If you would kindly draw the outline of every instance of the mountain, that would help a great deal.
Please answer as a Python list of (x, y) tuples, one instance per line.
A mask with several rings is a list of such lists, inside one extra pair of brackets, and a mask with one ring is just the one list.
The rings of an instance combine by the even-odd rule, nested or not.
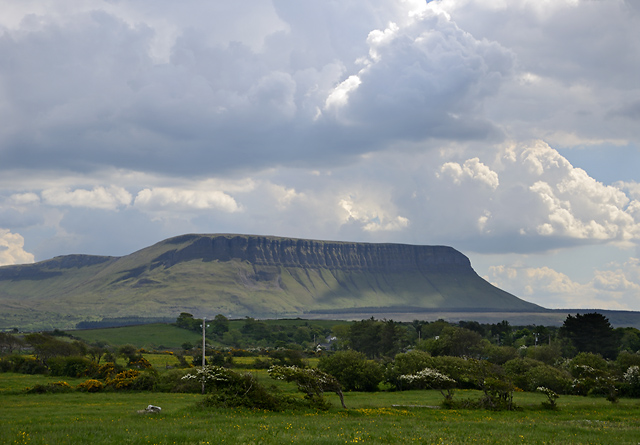
[(370, 313), (429, 310), (535, 312), (545, 310), (495, 287), (477, 275), (466, 256), (451, 247), (321, 241), (262, 236), (223, 234), (191, 234), (168, 239), (124, 257), (68, 255), (32, 264), (0, 267), (0, 328), (36, 326), (69, 328), (79, 321), (121, 317), (176, 317), (181, 311), (211, 317), (219, 313), (232, 317), (300, 316), (311, 313), (363, 312)]

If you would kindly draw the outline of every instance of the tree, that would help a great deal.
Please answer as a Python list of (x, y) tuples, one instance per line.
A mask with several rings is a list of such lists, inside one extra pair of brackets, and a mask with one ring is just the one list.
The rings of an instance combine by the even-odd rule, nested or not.
[(407, 329), (392, 320), (379, 321), (372, 317), (372, 318), (352, 323), (346, 333), (346, 343), (352, 349), (363, 353), (369, 358), (375, 358), (384, 356), (388, 357), (392, 357), (400, 351), (407, 343)]
[(443, 329), (437, 339), (429, 339), (421, 343), (418, 347), (427, 351), (434, 356), (448, 355), (449, 356), (476, 356), (480, 353), (483, 339), (479, 333), (463, 328), (448, 326)]
[(258, 321), (251, 317), (246, 316), (241, 330), (242, 334), (255, 340), (267, 340), (267, 341), (271, 339), (271, 332), (267, 324), (261, 321)]
[(371, 317), (370, 319), (354, 322), (350, 327), (348, 337), (348, 344), (355, 350), (364, 353), (367, 357), (372, 358), (378, 356), (381, 342), (381, 331), (382, 323)]
[(57, 339), (50, 335), (38, 333), (33, 333), (25, 336), (25, 341), (33, 348), (33, 352), (37, 359), (46, 364), (50, 358), (58, 356), (68, 356), (83, 355), (85, 351), (84, 351), (79, 347), (80, 343), (78, 342), (71, 343)]
[(406, 353), (397, 354), (392, 362), (387, 365), (385, 372), (385, 381), (390, 384), (395, 386), (396, 390), (410, 389), (414, 389), (413, 385), (409, 384), (407, 380), (400, 379), (400, 376), (405, 375), (414, 374), (423, 369), (433, 366), (433, 360), (429, 353), (418, 350), (413, 350)]
[(456, 381), (448, 376), (438, 371), (428, 367), (427, 367), (422, 370), (414, 374), (404, 375), (400, 375), (400, 380), (404, 380), (410, 383), (418, 383), (426, 386), (430, 388), (439, 390), (445, 399), (446, 402), (451, 402), (453, 397), (453, 391), (456, 385)]
[(87, 352), (91, 359), (91, 360), (97, 364), (99, 364), (102, 358), (106, 355), (108, 351), (104, 348), (100, 346), (96, 345), (89, 347)]
[(624, 328), (616, 328), (615, 331), (620, 339), (620, 350), (624, 351), (635, 352), (640, 350), (640, 332), (638, 329), (630, 327), (626, 327)]
[(339, 351), (330, 356), (321, 357), (317, 368), (333, 376), (338, 380), (345, 390), (373, 392), (378, 390), (378, 386), (383, 378), (383, 371), (381, 366), (372, 360), (368, 360), (363, 353), (351, 350)]
[(491, 325), (491, 334), (496, 338), (499, 345), (504, 345), (508, 346), (512, 345), (513, 341), (513, 330), (510, 324), (507, 320), (504, 320), (499, 323)]
[(342, 391), (340, 384), (336, 378), (316, 368), (301, 368), (294, 366), (272, 366), (268, 371), (270, 377), (279, 380), (296, 383), (300, 391), (305, 393), (305, 397), (312, 402), (314, 406), (327, 407), (323, 397), (324, 391), (334, 391), (339, 397), (343, 408), (346, 408)]
[(21, 339), (11, 334), (7, 333), (0, 333), (0, 354), (10, 353), (10, 354), (22, 347), (24, 343)]
[(603, 358), (615, 359), (617, 352), (617, 339), (613, 328), (606, 317), (601, 314), (594, 312), (595, 313), (578, 314), (574, 317), (569, 314), (560, 329), (560, 335), (565, 338), (569, 339), (578, 352), (590, 352), (602, 355)]
[(222, 337), (225, 333), (229, 331), (229, 322), (228, 318), (221, 314), (217, 314), (214, 318), (211, 325), (211, 331), (219, 337)]
[(176, 326), (184, 329), (198, 331), (200, 330), (201, 320), (196, 320), (192, 314), (184, 312), (182, 312), (178, 317), (176, 321)]

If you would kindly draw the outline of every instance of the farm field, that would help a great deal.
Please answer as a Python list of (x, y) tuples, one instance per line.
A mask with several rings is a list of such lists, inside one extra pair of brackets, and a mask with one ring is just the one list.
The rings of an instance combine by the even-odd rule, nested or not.
[[(0, 375), (0, 443), (7, 444), (216, 444), (223, 443), (246, 444), (271, 444), (294, 443), (317, 444), (356, 443), (405, 443), (434, 444), (484, 443), (585, 444), (624, 444), (637, 443), (640, 436), (640, 400), (624, 399), (614, 405), (601, 398), (560, 396), (557, 411), (544, 410), (540, 407), (545, 398), (542, 394), (516, 393), (514, 400), (519, 407), (519, 411), (453, 410), (434, 408), (443, 399), (438, 391), (415, 391), (344, 394), (348, 410), (340, 409), (337, 397), (332, 394), (325, 395), (333, 407), (327, 412), (309, 410), (280, 412), (271, 412), (242, 409), (200, 408), (196, 405), (202, 395), (147, 392), (121, 392), (45, 394), (17, 394), (25, 386), (61, 380), (58, 378), (7, 373)], [(456, 399), (472, 399), (479, 396), (478, 391), (456, 391)], [(160, 414), (137, 414), (149, 404), (162, 406)], [(83, 380), (65, 379), (72, 386)]]
[(158, 323), (154, 324), (138, 325), (113, 328), (104, 328), (98, 329), (69, 331), (70, 333), (88, 343), (92, 343), (98, 341), (102, 341), (108, 344), (117, 345), (132, 344), (139, 348), (153, 349), (180, 348), (183, 343), (188, 342), (197, 344), (201, 343), (202, 339), (201, 334), (191, 331), (179, 328), (169, 324)]

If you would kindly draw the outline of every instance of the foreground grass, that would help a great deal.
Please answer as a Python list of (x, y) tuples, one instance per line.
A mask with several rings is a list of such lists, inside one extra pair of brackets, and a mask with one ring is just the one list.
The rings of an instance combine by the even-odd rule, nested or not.
[[(408, 391), (400, 393), (387, 392), (374, 394), (346, 393), (347, 410), (339, 409), (336, 396), (328, 396), (334, 407), (329, 412), (304, 411), (279, 413), (241, 409), (198, 409), (195, 404), (202, 396), (193, 394), (137, 393), (81, 393), (28, 395), (0, 392), (0, 443), (57, 444), (217, 444), (221, 443), (262, 444), (302, 443), (310, 444), (365, 443), (419, 443), (423, 444), (498, 443), (521, 443), (548, 444), (573, 443), (612, 444), (637, 443), (640, 436), (640, 402), (636, 400), (623, 400), (615, 406), (602, 399), (562, 396), (558, 402), (560, 409), (555, 412), (539, 409), (544, 397), (538, 394), (518, 393), (515, 401), (522, 409), (514, 412), (495, 412), (480, 410), (445, 410), (410, 405), (437, 405), (442, 398), (436, 391)], [(161, 414), (141, 415), (136, 412), (149, 404), (162, 406)], [(479, 395), (474, 391), (460, 391), (455, 398), (473, 398)]]

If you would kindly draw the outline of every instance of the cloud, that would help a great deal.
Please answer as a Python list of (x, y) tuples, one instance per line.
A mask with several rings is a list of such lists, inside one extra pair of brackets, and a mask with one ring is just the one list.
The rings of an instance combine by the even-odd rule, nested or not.
[[(384, 149), (395, 141), (430, 139), (480, 139), (501, 137), (499, 129), (483, 116), (482, 101), (495, 94), (512, 69), (513, 55), (496, 43), (472, 38), (441, 13), (418, 2), (391, 3), (380, 0), (378, 7), (350, 2), (300, 6), (276, 2), (274, 7), (242, 8), (246, 17), (235, 8), (194, 3), (193, 20), (187, 24), (185, 14), (162, 2), (154, 12), (147, 1), (131, 5), (89, 3), (92, 7), (66, 6), (68, 10), (34, 8), (35, 13), (5, 29), (0, 39), (0, 51), (12, 62), (3, 64), (0, 76), (6, 91), (0, 98), (0, 116), (5, 124), (0, 132), (2, 170), (25, 168), (38, 170), (59, 168), (82, 173), (113, 167), (144, 172), (207, 175), (248, 168), (256, 170), (279, 165), (309, 165), (319, 160), (336, 165), (360, 153)], [(235, 28), (215, 15), (206, 27), (199, 14), (222, 14), (237, 25), (241, 23), (256, 25), (244, 38)], [(334, 27), (314, 28), (308, 14), (311, 7)], [(167, 57), (158, 57), (161, 32), (171, 29)]]
[(328, 106), (334, 117), (348, 123), (368, 128), (378, 139), (419, 140), (427, 138), (478, 139), (495, 138), (500, 133), (490, 122), (484, 119), (480, 107), (485, 98), (495, 94), (503, 78), (510, 75), (513, 61), (511, 53), (495, 43), (475, 40), (472, 36), (460, 29), (443, 14), (429, 8), (411, 16), (413, 21), (401, 27), (392, 22), (385, 30), (373, 30), (368, 37), (369, 55), (361, 61), (366, 66), (338, 86), (329, 97)]
[(494, 190), (499, 186), (499, 179), (498, 174), (479, 161), (477, 157), (465, 161), (463, 165), (453, 162), (448, 162), (442, 165), (439, 173), (449, 175), (455, 184), (460, 184), (463, 179), (470, 179), (486, 185)]
[[(444, 162), (436, 174), (439, 179), (447, 192), (436, 205), (444, 207), (446, 202), (460, 202), (457, 212), (458, 217), (466, 220), (469, 233), (475, 238), (476, 249), (499, 248), (496, 243), (504, 242), (507, 249), (523, 248), (530, 251), (573, 245), (577, 243), (624, 242), (638, 242), (640, 238), (640, 222), (638, 211), (638, 201), (629, 197), (623, 188), (605, 185), (591, 178), (584, 170), (574, 167), (554, 149), (541, 140), (526, 144), (504, 145), (493, 158), (483, 162), (477, 157), (461, 162)], [(482, 190), (478, 183), (488, 187), (492, 193)], [(460, 227), (456, 227), (456, 232), (463, 233)], [(483, 233), (491, 236), (482, 238)], [(451, 214), (446, 219), (455, 217)], [(480, 247), (483, 242), (487, 247)]]
[[(131, 194), (126, 190), (120, 187), (115, 186), (111, 186), (107, 188), (100, 186), (91, 190), (79, 189), (74, 190), (48, 189), (42, 191), (42, 198), (45, 203), (52, 206), (61, 206), (80, 207), (109, 210), (115, 210), (120, 207), (129, 205), (132, 200)], [(21, 195), (23, 200), (26, 195)]]
[(354, 221), (362, 224), (362, 230), (367, 232), (388, 231), (395, 231), (407, 228), (409, 225), (409, 220), (405, 217), (398, 215), (392, 215), (389, 211), (382, 208), (379, 204), (372, 200), (355, 198), (351, 196), (350, 197), (339, 200), (339, 205), (345, 212), (344, 224)]
[(503, 266), (505, 265), (489, 267), (489, 274), (486, 278), (492, 283), (525, 299), (550, 308), (598, 308), (605, 304), (607, 308), (628, 310), (637, 308), (637, 294), (640, 289), (640, 261), (635, 258), (631, 258), (623, 264), (610, 264), (608, 269), (602, 270), (595, 270), (589, 280), (582, 283), (574, 281), (568, 276), (549, 267), (527, 267), (519, 265)]
[(631, 2), (621, 0), (603, 1), (585, 1), (563, 0), (552, 2), (534, 2), (526, 0), (516, 0), (505, 2), (488, 2), (480, 0), (444, 0), (438, 2), (456, 24), (479, 40), (487, 39), (513, 52), (517, 74), (505, 80), (499, 93), (487, 101), (486, 110), (489, 118), (508, 126), (510, 135), (519, 139), (542, 138), (553, 143), (551, 134), (573, 135), (573, 139), (585, 141), (596, 140), (637, 140), (640, 133), (632, 118), (637, 110), (637, 73), (640, 68), (640, 43), (638, 31), (640, 27), (640, 14), (630, 6)]
[(147, 189), (141, 190), (137, 195), (134, 201), (134, 207), (146, 211), (180, 212), (185, 211), (220, 210), (231, 213), (241, 211), (240, 207), (234, 199), (226, 193), (216, 190), (208, 190), (210, 191), (169, 188), (158, 187), (160, 188)]
[(20, 235), (16, 233), (12, 233), (6, 229), (0, 229), (0, 266), (17, 264), (30, 263), (34, 262), (34, 256), (24, 250), (24, 238)]

